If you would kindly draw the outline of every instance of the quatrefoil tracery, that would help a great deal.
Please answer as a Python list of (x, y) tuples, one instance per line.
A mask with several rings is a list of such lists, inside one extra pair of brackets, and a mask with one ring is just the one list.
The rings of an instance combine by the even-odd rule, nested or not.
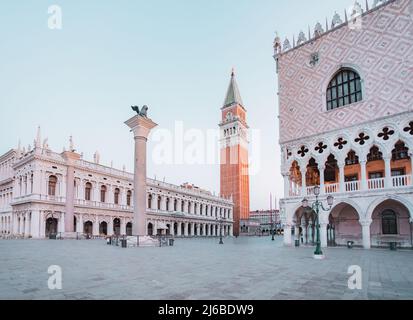
[(309, 151), (309, 149), (304, 146), (303, 145), (297, 153), (302, 157), (305, 157), (306, 153), (310, 152)]
[(384, 138), (382, 139), (386, 141), (390, 139), (391, 138), (389, 137), (395, 133), (395, 131), (388, 128), (389, 127), (384, 127), (386, 128), (383, 128), (382, 133), (381, 131), (378, 135), (379, 138)]
[(404, 128), (404, 132), (407, 132), (411, 135), (413, 135), (413, 121), (409, 123), (409, 126)]
[(323, 142), (319, 142), (317, 146), (315, 147), (315, 151), (319, 151), (317, 152), (321, 154), (323, 153), (326, 148), (327, 150), (327, 144), (326, 146)]
[(359, 145), (363, 145), (367, 142), (366, 141), (370, 139), (370, 137), (364, 133), (360, 133), (358, 137), (358, 138), (355, 139), (355, 142), (361, 144)]
[(340, 137), (336, 143), (334, 143), (334, 146), (338, 148), (340, 150), (342, 150), (347, 143), (347, 141)]

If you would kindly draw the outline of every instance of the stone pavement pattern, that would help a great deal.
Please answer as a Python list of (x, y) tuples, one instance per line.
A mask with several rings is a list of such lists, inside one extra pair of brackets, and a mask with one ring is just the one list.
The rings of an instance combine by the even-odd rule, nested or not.
[[(225, 245), (218, 245), (218, 239), (177, 239), (174, 247), (154, 248), (123, 248), (106, 245), (104, 240), (61, 241), (57, 240), (0, 240), (0, 299), (204, 299), (208, 300), (241, 299), (249, 300), (260, 299), (268, 300), (313, 299), (413, 299), (413, 251), (370, 250), (338, 248), (325, 249), (326, 260), (320, 261), (312, 259), (313, 247), (284, 248), (280, 237), (273, 242), (268, 237), (225, 239)], [(47, 283), (49, 276), (47, 270), (50, 265), (62, 266), (63, 278), (63, 290), (48, 290)], [(363, 272), (363, 290), (349, 290), (347, 284), (349, 277), (347, 270), (350, 265), (359, 265)]]

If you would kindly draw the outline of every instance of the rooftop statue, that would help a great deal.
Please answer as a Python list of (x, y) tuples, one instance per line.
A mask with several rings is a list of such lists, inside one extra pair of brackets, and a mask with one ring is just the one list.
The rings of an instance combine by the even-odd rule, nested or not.
[(136, 112), (139, 115), (146, 118), (147, 116), (148, 106), (144, 105), (141, 109), (140, 111), (138, 106), (131, 106), (132, 110)]

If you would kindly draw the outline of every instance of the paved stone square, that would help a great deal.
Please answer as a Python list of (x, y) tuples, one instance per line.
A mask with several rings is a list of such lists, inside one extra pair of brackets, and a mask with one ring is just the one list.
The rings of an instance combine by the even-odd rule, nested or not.
[[(293, 299), (413, 299), (413, 251), (367, 250), (359, 249), (331, 248), (325, 249), (326, 259), (321, 262), (312, 258), (313, 248), (308, 247), (292, 248), (283, 247), (281, 237), (272, 242), (269, 237), (257, 238), (227, 238), (224, 245), (218, 245), (218, 239), (177, 239), (174, 247), (152, 248), (123, 248), (106, 245), (104, 240), (61, 241), (57, 240), (0, 240), (0, 299), (205, 299), (210, 300), (233, 299), (252, 299), (278, 300)], [(47, 286), (48, 275), (47, 270), (50, 265), (60, 265), (63, 272), (63, 290), (49, 290)], [(352, 265), (359, 265), (362, 269), (363, 290), (348, 290), (348, 268)]]

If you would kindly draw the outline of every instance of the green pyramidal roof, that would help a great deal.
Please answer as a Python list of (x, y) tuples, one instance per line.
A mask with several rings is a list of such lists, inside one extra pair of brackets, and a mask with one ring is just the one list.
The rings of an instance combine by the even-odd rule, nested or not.
[(232, 105), (237, 104), (241, 105), (243, 108), (243, 103), (238, 87), (235, 77), (234, 71), (232, 71), (230, 83), (228, 89), (223, 107), (224, 108), (225, 108)]

